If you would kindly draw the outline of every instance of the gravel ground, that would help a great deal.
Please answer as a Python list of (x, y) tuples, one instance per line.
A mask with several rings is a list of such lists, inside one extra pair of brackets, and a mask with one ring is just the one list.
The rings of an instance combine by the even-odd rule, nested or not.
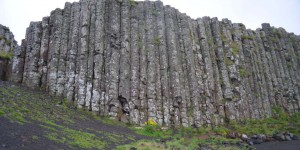
[(281, 141), (271, 142), (263, 143), (258, 145), (254, 145), (254, 147), (258, 150), (300, 150), (300, 140), (296, 140), (292, 141), (288, 141), (280, 142)]

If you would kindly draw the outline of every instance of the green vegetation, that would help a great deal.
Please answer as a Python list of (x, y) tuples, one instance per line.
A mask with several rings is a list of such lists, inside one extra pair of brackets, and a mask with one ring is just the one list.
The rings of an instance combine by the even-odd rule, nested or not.
[(139, 3), (137, 1), (133, 0), (129, 0), (131, 6), (135, 6)]
[(11, 41), (9, 40), (5, 40), (4, 44), (9, 45), (11, 44)]
[(274, 28), (272, 30), (273, 34), (279, 38), (281, 38), (281, 34), (278, 29)]
[(64, 126), (58, 125), (55, 123), (50, 121), (46, 121), (45, 124), (46, 125), (41, 125), (43, 128), (51, 130), (46, 133), (45, 137), (49, 138), (49, 139), (57, 142), (66, 144), (72, 148), (77, 148), (75, 147), (84, 148), (93, 148), (102, 149), (105, 147), (105, 143), (101, 141), (101, 138), (96, 136), (96, 135), (91, 133), (75, 130), (69, 128)]
[[(66, 99), (52, 98), (44, 94), (28, 92), (20, 87), (14, 86), (10, 87), (10, 86), (5, 87), (1, 86), (0, 91), (1, 95), (6, 99), (0, 101), (0, 116), (8, 119), (12, 122), (22, 125), (29, 124), (34, 124), (43, 128), (43, 132), (39, 136), (35, 135), (30, 136), (31, 140), (38, 140), (42, 137), (45, 137), (58, 143), (64, 144), (72, 149), (104, 149), (109, 145), (126, 141), (135, 141), (135, 137), (128, 135), (126, 136), (122, 134), (114, 133), (101, 133), (96, 129), (73, 128), (78, 121), (83, 122), (100, 120), (100, 118), (90, 112), (80, 109), (76, 109), (72, 103), (68, 103)], [(104, 117), (103, 122), (108, 122), (109, 119)]]
[(213, 45), (213, 40), (211, 39), (208, 40), (208, 44), (211, 48)]
[(194, 136), (195, 137), (188, 137), (174, 138), (171, 140), (167, 141), (164, 143), (160, 142), (156, 140), (141, 140), (134, 143), (122, 146), (118, 146), (116, 150), (130, 150), (131, 147), (134, 147), (140, 150), (151, 150), (172, 149), (180, 149), (184, 150), (191, 149), (199, 149), (199, 145), (204, 145), (211, 148), (216, 149), (221, 149), (236, 150), (240, 149), (240, 148), (233, 146), (225, 146), (220, 143), (222, 143), (226, 142), (227, 143), (236, 143), (240, 141), (241, 140), (235, 139), (228, 139), (223, 137), (217, 136), (212, 136), (212, 135), (205, 137), (206, 136), (201, 137), (199, 134), (198, 137)]
[(153, 42), (154, 45), (159, 46), (161, 43), (161, 41), (159, 37), (154, 37)]
[(245, 68), (241, 67), (239, 70), (240, 76), (242, 77), (246, 77), (250, 76), (250, 74)]
[[(118, 145), (123, 144), (123, 146), (118, 146), (117, 150), (126, 150), (132, 147), (139, 149), (199, 149), (199, 144), (214, 149), (241, 149), (234, 144), (241, 141), (238, 139), (229, 139), (225, 137), (231, 132), (241, 133), (249, 135), (258, 134), (263, 134), (270, 135), (287, 131), (300, 136), (300, 112), (290, 116), (278, 107), (272, 107), (272, 116), (261, 120), (244, 120), (239, 122), (228, 120), (228, 124), (223, 126), (203, 127), (198, 128), (188, 127), (183, 127), (173, 130), (161, 127), (156, 123), (154, 119), (149, 119), (143, 127), (129, 127), (138, 134), (150, 137), (149, 140), (143, 140), (137, 141), (134, 136), (99, 130), (92, 128), (77, 128), (72, 125), (79, 125), (75, 122), (79, 120), (84, 122), (89, 120), (98, 121), (99, 117), (81, 109), (75, 111), (75, 107), (72, 103), (68, 103), (66, 99), (50, 98), (42, 94), (35, 94), (27, 91), (15, 86), (16, 87), (0, 87), (0, 91), (1, 95), (5, 95), (5, 100), (0, 101), (0, 116), (22, 125), (31, 123), (38, 124), (45, 132), (40, 135), (33, 135), (29, 137), (33, 140), (40, 140), (44, 137), (67, 146), (72, 149), (104, 149), (109, 145), (113, 144)], [(117, 124), (116, 121), (110, 120), (108, 116), (104, 116), (100, 121), (112, 125)], [(249, 73), (241, 67), (240, 74), (245, 76)], [(187, 113), (193, 114), (193, 109), (189, 108)], [(125, 141), (134, 142), (130, 144), (124, 145)], [(232, 143), (226, 147), (221, 143)]]
[(230, 122), (229, 126), (235, 131), (240, 133), (249, 134), (247, 135), (261, 134), (272, 135), (280, 132), (284, 132), (288, 131), (294, 134), (299, 135), (300, 135), (300, 114), (299, 112), (294, 114), (290, 116), (286, 113), (279, 107), (273, 107), (272, 110), (272, 117), (260, 120), (245, 120), (239, 123), (232, 121)]
[(244, 35), (240, 38), (242, 38), (242, 40), (253, 40), (253, 37), (252, 36), (248, 36)]
[(274, 43), (278, 42), (278, 40), (274, 37), (270, 37), (270, 40)]
[(4, 111), (0, 110), (0, 116), (3, 116), (4, 115)]
[(132, 131), (133, 130), (138, 134), (147, 136), (151, 137), (160, 138), (166, 138), (170, 137), (170, 136), (172, 132), (171, 130), (165, 131), (164, 131), (159, 127), (161, 126), (155, 125), (156, 126), (152, 125), (145, 125), (145, 126), (140, 128), (132, 127)]
[(239, 50), (238, 46), (236, 42), (232, 42), (231, 46), (232, 50), (232, 53), (234, 56), (238, 54)]
[(225, 62), (226, 66), (228, 66), (233, 65), (233, 61), (231, 60), (230, 59), (230, 58), (225, 57)]
[(287, 63), (287, 68), (290, 69), (292, 69), (292, 63), (290, 62)]
[(224, 42), (228, 41), (227, 40), (225, 33), (222, 32), (221, 37), (222, 41)]
[(1, 51), (0, 49), (0, 58), (3, 59), (8, 59), (8, 60), (12, 59), (14, 55), (13, 52), (9, 52)]

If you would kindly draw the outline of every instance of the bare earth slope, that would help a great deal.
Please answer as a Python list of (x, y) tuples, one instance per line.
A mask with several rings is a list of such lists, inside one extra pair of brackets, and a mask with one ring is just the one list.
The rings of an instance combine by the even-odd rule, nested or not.
[(112, 149), (118, 145), (122, 145), (128, 143), (141, 139), (148, 138), (136, 134), (131, 130), (121, 125), (117, 125), (113, 122), (107, 119), (100, 120), (91, 113), (89, 112), (80, 110), (74, 111), (75, 107), (65, 102), (61, 102), (58, 98), (52, 97), (39, 90), (32, 90), (21, 85), (18, 85), (7, 82), (0, 81), (0, 149), (81, 149)]

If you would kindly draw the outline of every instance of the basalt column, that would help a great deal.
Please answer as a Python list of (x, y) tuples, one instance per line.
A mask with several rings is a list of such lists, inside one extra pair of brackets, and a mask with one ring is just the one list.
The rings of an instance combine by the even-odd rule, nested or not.
[[(2, 77), (25, 84), (33, 88), (41, 88), (56, 96), (64, 97), (78, 107), (87, 110), (127, 123), (142, 125), (151, 120), (163, 126), (178, 127), (182, 126), (187, 127), (216, 126), (232, 121), (241, 121), (245, 119), (261, 119), (272, 115), (272, 109), (279, 107), (289, 113), (299, 112), (300, 103), (300, 37), (281, 28), (276, 28), (266, 23), (262, 24), (262, 28), (251, 30), (241, 23), (233, 23), (228, 19), (222, 19), (206, 17), (193, 19), (170, 6), (164, 6), (161, 1), (103, 0), (82, 0), (78, 2), (66, 3), (63, 9), (56, 9), (40, 21), (36, 22), (31, 22), (26, 31), (26, 37), (18, 47), (6, 28), (0, 29), (0, 59), (1, 65), (0, 72)], [(4, 69), (3, 62), (11, 62), (8, 71)], [(12, 72), (9, 76), (5, 72)]]

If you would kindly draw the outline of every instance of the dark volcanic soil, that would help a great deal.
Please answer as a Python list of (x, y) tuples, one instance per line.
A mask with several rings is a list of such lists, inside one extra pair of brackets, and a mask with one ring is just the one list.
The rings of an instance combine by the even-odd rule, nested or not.
[(258, 150), (300, 150), (300, 140), (296, 140), (292, 141), (286, 141), (282, 142), (278, 141), (274, 142), (270, 142), (264, 143), (257, 145), (253, 146)]
[(0, 149), (18, 150), (21, 149), (35, 150), (60, 149), (112, 149), (119, 145), (125, 144), (142, 139), (149, 139), (149, 137), (138, 135), (124, 125), (117, 125), (118, 123), (105, 119), (100, 120), (98, 116), (93, 115), (91, 112), (78, 110), (70, 103), (64, 102), (60, 99), (50, 96), (44, 92), (39, 90), (33, 90), (21, 85), (0, 81)]

